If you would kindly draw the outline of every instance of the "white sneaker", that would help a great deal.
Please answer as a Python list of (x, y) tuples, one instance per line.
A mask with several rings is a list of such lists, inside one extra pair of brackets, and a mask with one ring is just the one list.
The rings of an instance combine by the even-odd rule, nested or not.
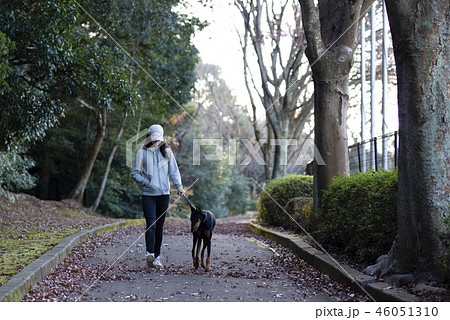
[(153, 263), (155, 259), (155, 257), (153, 253), (148, 253), (147, 251), (146, 256), (146, 261), (148, 266), (151, 267), (153, 266)]
[(153, 266), (156, 267), (163, 267), (163, 264), (161, 262), (161, 256), (158, 256), (153, 262)]

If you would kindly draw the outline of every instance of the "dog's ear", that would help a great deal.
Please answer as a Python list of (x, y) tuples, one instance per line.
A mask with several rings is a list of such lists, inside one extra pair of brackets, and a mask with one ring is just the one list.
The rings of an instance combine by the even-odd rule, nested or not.
[(198, 212), (202, 212), (202, 210), (200, 206), (196, 205), (196, 209)]

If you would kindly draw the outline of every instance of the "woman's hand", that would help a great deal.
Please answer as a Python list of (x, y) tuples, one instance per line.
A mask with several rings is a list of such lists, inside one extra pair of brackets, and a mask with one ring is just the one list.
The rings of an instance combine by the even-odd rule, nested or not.
[(186, 195), (185, 194), (184, 190), (178, 190), (177, 195), (182, 197), (182, 196)]

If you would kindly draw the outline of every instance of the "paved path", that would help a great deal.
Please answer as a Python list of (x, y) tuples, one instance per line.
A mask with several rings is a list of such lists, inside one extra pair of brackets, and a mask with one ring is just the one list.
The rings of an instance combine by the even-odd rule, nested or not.
[[(340, 301), (332, 290), (340, 290), (340, 286), (312, 269), (286, 250), (253, 233), (243, 224), (219, 221), (212, 245), (211, 272), (193, 269), (191, 254), (192, 236), (183, 229), (189, 229), (187, 221), (166, 222), (167, 228), (163, 241), (162, 253), (164, 269), (148, 268), (145, 263), (145, 250), (143, 236), (136, 242), (137, 238), (142, 235), (143, 227), (131, 227), (135, 231), (116, 235), (106, 241), (90, 240), (95, 246), (93, 252), (87, 254), (82, 266), (73, 266), (74, 262), (66, 262), (35, 287), (25, 300), (47, 300), (42, 297), (42, 292), (55, 292), (49, 300), (72, 301), (80, 297), (80, 290), (65, 296), (51, 286), (67, 286), (68, 281), (75, 287), (73, 278), (84, 272), (82, 301)], [(103, 270), (88, 277), (89, 272), (85, 272), (86, 266), (91, 270)], [(310, 278), (317, 280), (319, 284), (309, 285)], [(295, 265), (296, 272), (289, 270), (289, 264)], [(101, 278), (100, 276), (110, 265), (114, 265)], [(37, 294), (33, 296), (33, 292), (41, 292), (41, 298), (36, 298)], [(63, 276), (64, 280), (58, 282), (58, 278)], [(347, 291), (343, 296), (349, 296)]]

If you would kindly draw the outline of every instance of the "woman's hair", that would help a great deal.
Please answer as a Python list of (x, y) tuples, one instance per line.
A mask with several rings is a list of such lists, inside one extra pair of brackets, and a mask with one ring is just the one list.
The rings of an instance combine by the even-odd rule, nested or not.
[[(160, 150), (162, 155), (166, 158), (169, 159), (169, 155), (167, 150), (169, 147), (168, 145), (164, 140), (161, 145), (159, 147)], [(158, 141), (151, 141), (146, 144), (145, 145), (146, 148), (150, 148), (153, 144), (157, 142)], [(147, 138), (151, 135), (147, 134)]]

